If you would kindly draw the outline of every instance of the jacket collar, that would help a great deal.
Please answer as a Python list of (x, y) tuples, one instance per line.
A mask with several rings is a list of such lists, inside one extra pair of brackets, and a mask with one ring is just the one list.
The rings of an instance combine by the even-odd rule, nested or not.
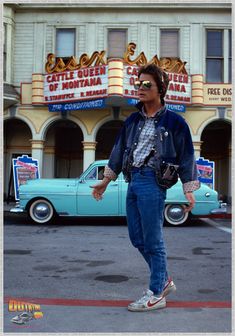
[[(146, 116), (143, 111), (144, 107), (144, 104), (142, 102), (138, 102), (136, 105), (136, 106), (139, 111), (140, 115), (144, 118), (146, 118)], [(153, 118), (158, 118), (163, 115), (166, 111), (166, 104), (164, 104), (161, 109)]]

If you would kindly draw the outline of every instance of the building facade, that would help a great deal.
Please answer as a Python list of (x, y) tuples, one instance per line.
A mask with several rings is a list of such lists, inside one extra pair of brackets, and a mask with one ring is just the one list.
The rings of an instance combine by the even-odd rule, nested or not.
[(121, 3), (99, 4), (81, 2), (74, 4), (32, 4), (4, 4), (4, 182), (4, 196), (8, 200), (14, 196), (12, 169), (12, 159), (22, 155), (31, 156), (39, 162), (40, 176), (45, 178), (60, 177), (77, 177), (93, 160), (108, 158), (116, 136), (127, 116), (135, 110), (136, 94), (132, 86), (137, 74), (138, 66), (147, 62), (155, 62), (167, 71), (171, 79), (167, 102), (174, 110), (185, 118), (190, 128), (197, 158), (202, 157), (215, 163), (214, 170), (215, 188), (224, 200), (231, 202), (231, 133), (232, 111), (232, 23), (230, 3), (180, 3), (176, 4), (150, 3), (143, 6), (137, 2), (130, 4)]

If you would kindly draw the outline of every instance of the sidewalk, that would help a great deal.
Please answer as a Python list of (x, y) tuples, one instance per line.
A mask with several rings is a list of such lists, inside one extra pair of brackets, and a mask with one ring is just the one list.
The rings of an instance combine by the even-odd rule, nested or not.
[(4, 212), (9, 212), (11, 208), (15, 207), (16, 203), (17, 202), (9, 202), (9, 204), (6, 203), (8, 202), (4, 202), (3, 207)]

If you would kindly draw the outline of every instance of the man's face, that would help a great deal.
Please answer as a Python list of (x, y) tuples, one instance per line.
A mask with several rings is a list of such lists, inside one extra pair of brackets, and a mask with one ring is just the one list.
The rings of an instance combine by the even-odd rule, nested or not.
[[(149, 74), (143, 74), (145, 73), (141, 74), (138, 80), (141, 84), (138, 90), (138, 96), (140, 101), (144, 103), (160, 103), (160, 96), (158, 88), (156, 83), (154, 80), (153, 76)], [(147, 85), (145, 86), (143, 82), (143, 81), (147, 81)], [(151, 83), (150, 89), (148, 86), (148, 82)]]

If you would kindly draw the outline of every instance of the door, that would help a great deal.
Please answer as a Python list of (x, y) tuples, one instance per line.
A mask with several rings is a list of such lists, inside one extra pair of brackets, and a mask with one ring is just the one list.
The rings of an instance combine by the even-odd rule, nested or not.
[(92, 186), (98, 183), (103, 179), (103, 175), (105, 166), (103, 165), (93, 165), (90, 169), (88, 168), (86, 173), (81, 181), (78, 185), (77, 196), (77, 211), (78, 215), (87, 216), (119, 216), (119, 180), (113, 181), (110, 182), (105, 192), (101, 201), (97, 201), (93, 198), (91, 185)]

